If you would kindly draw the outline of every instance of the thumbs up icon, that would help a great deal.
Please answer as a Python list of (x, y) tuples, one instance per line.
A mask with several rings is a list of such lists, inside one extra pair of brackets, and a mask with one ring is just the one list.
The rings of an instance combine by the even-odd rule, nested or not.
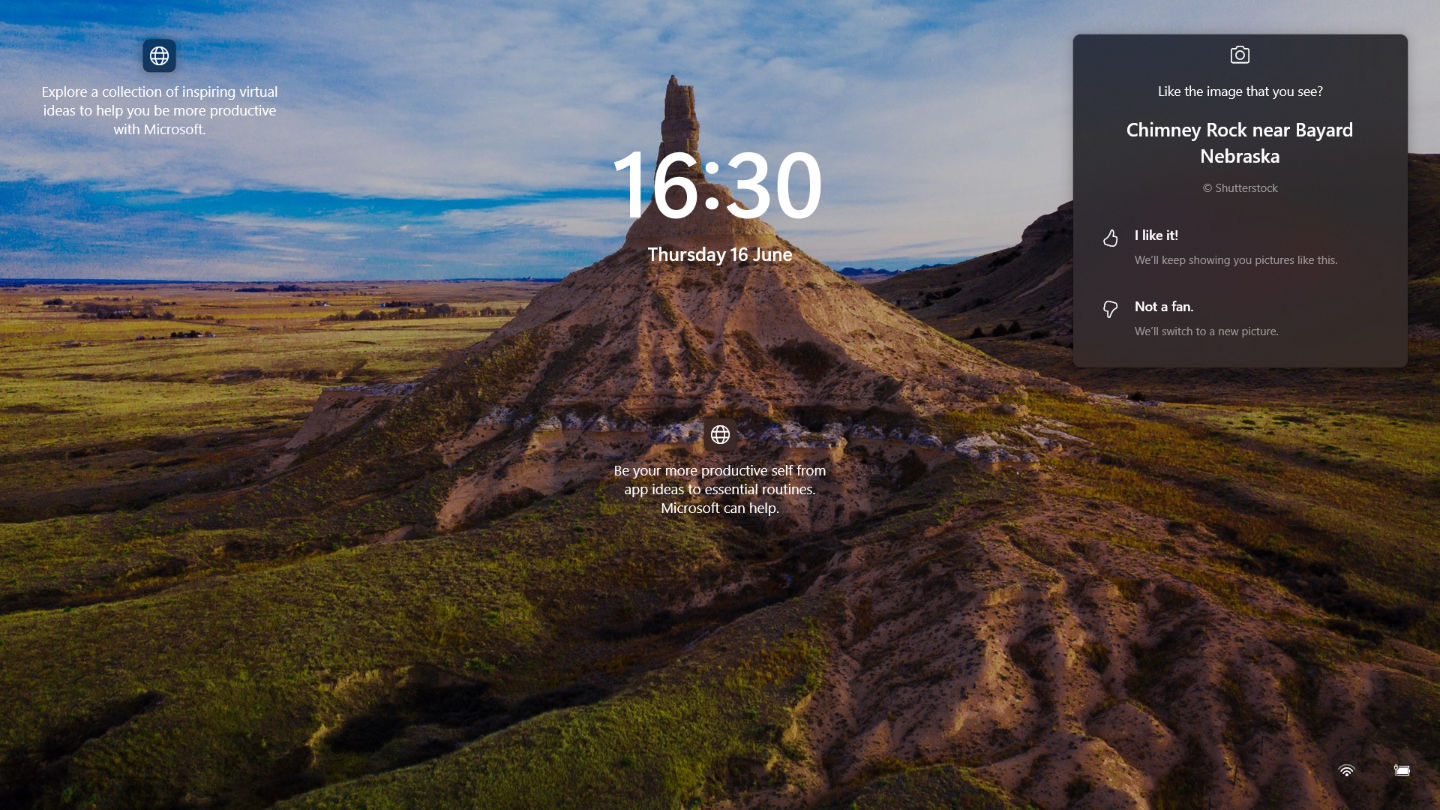
[(1116, 231), (1112, 228), (1104, 239), (1102, 240), (1102, 244), (1107, 247), (1113, 248), (1118, 245), (1118, 237)]

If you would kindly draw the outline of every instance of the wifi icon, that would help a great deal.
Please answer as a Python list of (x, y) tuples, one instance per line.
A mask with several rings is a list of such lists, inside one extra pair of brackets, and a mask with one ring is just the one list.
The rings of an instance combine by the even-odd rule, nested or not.
[(1353, 764), (1345, 763), (1339, 766), (1338, 770), (1341, 775), (1347, 778), (1351, 777), (1356, 772), (1357, 768)]

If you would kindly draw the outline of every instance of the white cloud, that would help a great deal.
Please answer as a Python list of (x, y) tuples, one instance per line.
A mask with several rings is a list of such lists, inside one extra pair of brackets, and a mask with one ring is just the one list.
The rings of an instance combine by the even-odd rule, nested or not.
[[(0, 33), (0, 135), (7, 141), (0, 176), (89, 181), (120, 188), (163, 187), (198, 194), (240, 188), (293, 188), (356, 196), (448, 198), (505, 196), (533, 191), (624, 186), (610, 163), (635, 149), (654, 157), (664, 81), (672, 71), (697, 90), (704, 156), (721, 158), (748, 149), (778, 159), (795, 149), (815, 153), (824, 172), (824, 200), (813, 219), (793, 223), (772, 212), (775, 227), (821, 259), (850, 260), (909, 254), (922, 245), (938, 256), (960, 256), (1015, 241), (1024, 225), (1070, 197), (1070, 40), (1079, 32), (1398, 32), (1410, 35), (1413, 151), (1440, 151), (1440, 96), (1425, 84), (1440, 73), (1440, 15), (1433, 0), (1376, 3), (1226, 0), (1206, 4), (1133, 0), (1084, 5), (1056, 0), (972, 4), (899, 4), (865, 0), (786, 6), (761, 2), (700, 5), (625, 0), (567, 3), (548, 8), (503, 4), (332, 2), (266, 5), (225, 15), (184, 14), (174, 17), (183, 70), (146, 79), (135, 65), (135, 42), (150, 32), (94, 25), (75, 31), (7, 26)], [(41, 84), (111, 85), (123, 82), (280, 85), (279, 119), (214, 122), (212, 136), (163, 142), (113, 136), (95, 122), (40, 118)], [(628, 224), (623, 201), (580, 201), (447, 214), (448, 225), (539, 228), (563, 235), (619, 238)]]
[(633, 221), (627, 217), (625, 205), (611, 200), (590, 200), (586, 201), (556, 201), (478, 210), (457, 210), (446, 212), (441, 218), (446, 225), (456, 228), (478, 230), (492, 230), (523, 226), (574, 237), (615, 238), (625, 232)]

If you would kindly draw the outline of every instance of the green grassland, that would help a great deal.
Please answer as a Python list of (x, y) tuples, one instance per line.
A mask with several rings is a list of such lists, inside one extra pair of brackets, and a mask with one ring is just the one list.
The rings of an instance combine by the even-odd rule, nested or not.
[[(371, 542), (366, 533), (427, 517), (456, 472), (437, 470), (429, 436), (464, 423), (510, 375), (526, 372), (532, 348), (522, 341), (486, 356), (462, 359), (391, 419), (335, 452), (304, 459), (293, 473), (252, 486), (173, 494), (143, 508), (0, 522), (0, 700), (8, 716), (0, 732), (0, 785), (41, 806), (130, 807), (214, 802), (233, 807), (262, 807), (301, 791), (428, 758), (532, 712), (527, 701), (559, 693), (548, 705), (590, 701), (669, 659), (680, 644), (765, 595), (752, 590), (719, 600), (701, 617), (660, 613), (705, 583), (732, 579), (737, 549), (750, 558), (767, 542), (732, 526), (651, 519), (650, 511), (601, 486), (550, 499), (480, 529), (395, 542)], [(6, 413), (28, 427), (33, 441), (6, 433), (11, 470), (42, 460), (62, 468), (85, 464), (87, 484), (112, 476), (111, 458), (195, 452), (194, 435), (237, 437), (222, 447), (237, 457), (255, 456), (271, 435), (288, 436), (323, 385), (339, 380), (406, 379), (444, 364), (451, 349), (483, 339), (502, 319), (464, 318), (355, 324), (317, 321), (314, 309), (250, 305), (228, 349), (219, 338), (134, 342), (110, 323), (18, 307), (9, 329)], [(599, 706), (572, 709), (637, 739), (636, 715), (667, 726), (676, 738), (663, 768), (636, 750), (634, 773), (652, 773), (654, 795), (691, 798), (716, 788), (737, 760), (767, 760), (781, 742), (751, 731), (783, 726), (813, 675), (817, 649), (802, 609), (770, 621), (752, 620), (753, 656), (676, 676)], [(446, 703), (470, 699), (469, 714), (431, 716), (403, 701), (418, 688)], [(9, 487), (22, 496), (40, 486), (73, 494), (80, 486), (38, 475)], [(714, 724), (709, 748), (696, 756), (693, 722)], [(375, 375), (312, 370), (355, 368), (359, 357)], [(236, 369), (259, 368), (246, 382), (231, 382)], [(399, 729), (383, 730), (397, 710), (406, 717)], [(224, 397), (254, 385), (249, 401)], [(252, 429), (259, 418), (276, 426), (269, 434)], [(551, 790), (569, 787), (557, 771)], [(591, 690), (564, 697), (578, 683)]]
[[(428, 666), (488, 685), (500, 699), (563, 687), (588, 673), (625, 672), (667, 645), (652, 638), (642, 650), (632, 638), (592, 639), (584, 629), (637, 621), (729, 565), (723, 533), (715, 524), (651, 520), (649, 510), (602, 488), (543, 503), (483, 530), (403, 543), (364, 546), (179, 585), (154, 594), (75, 608), (14, 613), (0, 619), (0, 705), (11, 706), (9, 720), (0, 730), (0, 773), (10, 779), (62, 786), (93, 808), (167, 804), (188, 796), (218, 798), (233, 806), (262, 806), (285, 794), (288, 775), (311, 770), (336, 778), (364, 771), (364, 762), (326, 754), (325, 733), (376, 704), (411, 669)], [(310, 745), (315, 738), (324, 761), (315, 763)]]
[(1403, 489), (1423, 488), (1425, 482), (1440, 483), (1440, 434), (1431, 420), (1409, 419), (1383, 414), (1304, 406), (1255, 408), (1175, 405), (1172, 410), (1182, 418), (1225, 433), (1229, 437), (1249, 438), (1261, 445), (1322, 466), (1331, 464), (1357, 471), (1374, 480), (1391, 483)]
[(1039, 413), (1063, 420), (1098, 450), (1095, 456), (1058, 458), (1056, 467), (1072, 474), (1075, 495), (1123, 503), (1177, 522), (1204, 525), (1245, 553), (1244, 564), (1270, 575), (1336, 616), (1440, 651), (1440, 589), (1433, 574), (1440, 569), (1440, 488), (1433, 449), (1440, 440), (1440, 424), (1432, 419), (1291, 406), (1270, 407), (1114, 404), (1098, 407), (1080, 400), (1032, 396), (1031, 407)]
[[(387, 285), (319, 285), (306, 292), (235, 293), (238, 284), (0, 288), (0, 467), (0, 513), (25, 518), (24, 506), (39, 514), (125, 506), (114, 499), (154, 491), (162, 495), (196, 489), (194, 479), (213, 479), (236, 463), (254, 441), (291, 435), (326, 385), (414, 379), (439, 364), (450, 351), (476, 343), (508, 318), (479, 316), (397, 321), (331, 322), (323, 318), (341, 311), (357, 312), (396, 299), (434, 301), (469, 311), (487, 307), (512, 309), (523, 304), (539, 285), (512, 283), (431, 283)], [(98, 300), (158, 301), (175, 319), (85, 319), (65, 306), (44, 306), (53, 297), (76, 303)], [(215, 337), (168, 339), (170, 332), (192, 330)]]
[(842, 806), (849, 810), (887, 810), (891, 808), (908, 808), (912, 810), (1018, 810), (1018, 806), (1007, 797), (1004, 792), (973, 775), (966, 769), (948, 763), (902, 771), (877, 778), (863, 788), (853, 800)]
[[(515, 306), (529, 288), (439, 285), (339, 285), (307, 293), (245, 293), (210, 285), (138, 290), (6, 290), (0, 293), (0, 523), (0, 793), (21, 786), (21, 806), (114, 808), (140, 806), (313, 807), (673, 807), (709, 805), (728, 792), (804, 776), (794, 720), (823, 673), (834, 605), (820, 598), (794, 599), (767, 581), (678, 616), (667, 609), (741, 578), (748, 565), (794, 565), (787, 541), (739, 524), (674, 517), (661, 520), (608, 485), (590, 485), (448, 535), (426, 524), (458, 470), (439, 465), (432, 438), (468, 424), (505, 382), (532, 371), (541, 338), (516, 340), (483, 356), (450, 354), (486, 336), (503, 317), (333, 323), (322, 310), (355, 310), (398, 298)], [(1414, 340), (1410, 367), (1392, 371), (1290, 373), (1090, 378), (1100, 392), (1162, 396), (1161, 404), (1031, 393), (1022, 406), (949, 413), (937, 426), (949, 438), (987, 430), (1013, 434), (1034, 415), (1059, 419), (1090, 444), (1042, 458), (1039, 470), (988, 474), (956, 463), (911, 485), (853, 543), (912, 537), (954, 515), (1026, 504), (1041, 481), (1069, 500), (1118, 503), (1214, 533), (1236, 552), (1215, 566), (1266, 575), (1327, 611), (1328, 623), (1363, 642), (1333, 655), (1364, 655), (1365, 643), (1393, 635), (1439, 651), (1440, 424), (1434, 412), (1440, 353), (1434, 341)], [(242, 476), (292, 433), (325, 385), (415, 379), (442, 365), (431, 385), (378, 422), (306, 454), (289, 473), (262, 481)], [(943, 765), (875, 774), (843, 806), (1009, 807), (1007, 798), (962, 768)], [(92, 321), (39, 303), (50, 296), (156, 296), (179, 315), (224, 312), (225, 321), (194, 321), (217, 337), (136, 342), (135, 335), (181, 329), (179, 321)], [(1392, 687), (1417, 693), (1424, 718), (1434, 714), (1433, 684), (1417, 680)], [(1219, 574), (1195, 583), (1233, 602), (1244, 598)], [(1049, 352), (1038, 342), (996, 344), (1013, 351)]]
[[(1032, 398), (1035, 411), (1076, 424), (1078, 434), (1093, 442), (1101, 463), (1070, 458), (1060, 461), (1090, 496), (1122, 502), (1177, 521), (1205, 525), (1236, 546), (1247, 569), (1267, 574), (1333, 615), (1338, 627), (1368, 638), (1389, 633), (1440, 651), (1440, 584), (1440, 411), (1440, 335), (1424, 323), (1412, 331), (1406, 367), (1390, 369), (1076, 369), (1069, 347), (1041, 341), (987, 339), (971, 342), (1009, 363), (1039, 370), (1111, 398), (1090, 401)], [(1411, 307), (1424, 303), (1423, 291), (1434, 279), (1411, 281)]]
[(1412, 280), (1409, 285), (1409, 318), (1411, 323), (1440, 324), (1440, 275)]
[[(437, 284), (357, 291), (344, 288), (308, 293), (235, 293), (233, 285), (215, 285), (100, 288), (104, 295), (67, 294), (61, 286), (0, 291), (0, 412), (22, 431), (0, 433), (0, 457), (41, 449), (82, 447), (86, 441), (109, 442), (236, 427), (247, 423), (294, 420), (305, 415), (321, 387), (342, 382), (396, 381), (417, 377), (451, 350), (471, 344), (505, 323), (506, 317), (462, 317), (404, 321), (328, 322), (323, 319), (340, 311), (358, 311), (401, 296), (423, 297), (467, 309), (522, 306), (536, 286), (504, 285), (489, 291), (483, 284)], [(174, 319), (90, 319), (40, 302), (53, 297), (80, 302), (93, 298), (156, 299), (181, 315)], [(214, 338), (135, 340), (191, 330), (214, 333)], [(216, 322), (185, 317), (187, 312), (224, 312)], [(308, 306), (311, 300), (328, 300), (328, 308)]]
[(795, 714), (818, 684), (826, 651), (823, 635), (809, 616), (822, 608), (799, 599), (737, 620), (679, 661), (636, 682), (620, 694), (601, 703), (549, 713), (491, 735), (447, 757), (310, 793), (281, 806), (297, 808), (409, 808), (418, 804), (462, 808), (544, 808), (566, 809), (699, 807), (725, 793), (725, 789), (765, 787), (785, 778), (774, 766), (794, 749), (786, 743), (798, 732)]

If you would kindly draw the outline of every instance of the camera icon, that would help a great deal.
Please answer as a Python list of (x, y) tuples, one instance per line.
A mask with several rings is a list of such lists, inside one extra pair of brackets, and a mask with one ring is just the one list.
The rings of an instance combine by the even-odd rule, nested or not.
[(1230, 64), (1245, 65), (1250, 64), (1251, 58), (1251, 52), (1249, 48), (1245, 46), (1237, 45), (1230, 48)]

